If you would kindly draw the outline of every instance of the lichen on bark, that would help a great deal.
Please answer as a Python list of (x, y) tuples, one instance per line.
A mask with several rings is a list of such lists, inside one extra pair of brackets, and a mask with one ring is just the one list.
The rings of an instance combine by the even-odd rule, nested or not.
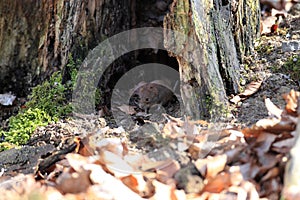
[[(173, 45), (178, 46), (179, 49), (182, 44), (185, 48), (183, 50), (182, 55), (176, 55), (179, 65), (180, 78), (182, 82), (181, 87), (182, 95), (186, 111), (188, 115), (199, 118), (210, 117), (215, 117), (215, 114), (223, 115), (227, 109), (227, 102), (225, 90), (223, 86), (222, 78), (219, 71), (219, 64), (218, 60), (215, 33), (215, 27), (211, 17), (211, 13), (214, 8), (212, 3), (207, 1), (184, 1), (185, 8), (184, 6), (178, 6), (183, 4), (182, 0), (178, 0), (172, 4), (171, 13), (166, 16), (164, 26), (168, 28), (181, 32), (186, 33), (189, 38), (196, 41), (197, 45), (189, 45), (191, 44), (186, 38), (186, 41), (179, 41), (175, 38), (171, 38), (167, 35), (168, 38), (164, 41), (168, 41), (167, 48)], [(182, 58), (187, 57), (193, 62), (186, 61)], [(214, 113), (212, 112), (218, 110), (219, 113)], [(180, 17), (177, 16), (179, 13)]]

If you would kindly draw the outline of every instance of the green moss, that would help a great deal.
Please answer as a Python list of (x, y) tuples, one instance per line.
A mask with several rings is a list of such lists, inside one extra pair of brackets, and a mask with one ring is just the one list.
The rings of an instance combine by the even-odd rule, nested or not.
[(261, 44), (255, 47), (255, 49), (258, 53), (263, 54), (267, 54), (267, 55), (271, 54), (274, 50), (274, 46), (272, 45), (266, 45), (261, 43)]
[(75, 63), (75, 60), (74, 60), (72, 55), (70, 53), (68, 57), (68, 62), (66, 66), (66, 67), (70, 74), (71, 78), (71, 85), (73, 86), (75, 83), (77, 77), (78, 71), (78, 70), (77, 66), (81, 65), (82, 61), (81, 60), (77, 60)]
[(18, 146), (14, 144), (7, 142), (3, 142), (1, 143), (0, 144), (0, 152), (8, 149), (14, 148), (18, 148)]
[(6, 142), (18, 145), (25, 144), (28, 140), (29, 139), (32, 132), (39, 126), (44, 126), (53, 121), (53, 118), (44, 111), (41, 110), (37, 108), (33, 109), (28, 108), (25, 112), (24, 112), (17, 114), (19, 115), (14, 116), (9, 119), (9, 130), (7, 131), (1, 131), (1, 133), (5, 136), (5, 140)]
[(48, 114), (54, 119), (64, 116), (68, 115), (72, 110), (72, 108), (70, 104), (67, 100), (65, 96), (65, 94), (69, 88), (63, 84), (62, 83), (62, 76), (60, 72), (56, 72), (51, 76), (50, 80), (45, 81), (44, 83), (33, 88), (32, 93), (30, 96), (30, 100), (26, 103), (26, 107), (34, 109), (35, 108), (37, 108), (41, 110), (46, 112)]
[(290, 75), (293, 80), (300, 80), (300, 56), (292, 56), (286, 61), (288, 62), (284, 63), (282, 67), (277, 70), (282, 73), (286, 73)]
[(9, 125), (8, 130), (0, 130), (0, 136), (3, 135), (5, 136), (5, 141), (0, 144), (0, 151), (10, 148), (15, 146), (13, 144), (17, 145), (26, 144), (32, 133), (38, 126), (44, 126), (52, 122), (56, 121), (60, 118), (65, 117), (72, 112), (72, 107), (71, 103), (67, 99), (66, 95), (71, 93), (72, 88), (76, 79), (77, 73), (76, 64), (71, 56), (69, 56), (69, 61), (66, 67), (70, 69), (71, 80), (66, 84), (62, 84), (62, 76), (61, 72), (57, 72), (53, 73), (49, 80), (47, 80), (40, 85), (34, 87), (28, 101), (25, 105), (26, 108), (24, 109), (15, 116), (11, 117), (9, 120)]

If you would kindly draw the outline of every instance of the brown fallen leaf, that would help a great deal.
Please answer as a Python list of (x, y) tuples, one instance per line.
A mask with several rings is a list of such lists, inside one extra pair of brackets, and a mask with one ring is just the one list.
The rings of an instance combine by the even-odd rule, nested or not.
[(269, 16), (265, 18), (261, 21), (261, 34), (268, 34), (272, 32), (271, 29), (272, 27), (276, 22), (277, 17), (273, 16)]
[(231, 174), (227, 173), (224, 172), (217, 175), (217, 176), (213, 178), (208, 180), (208, 182), (204, 187), (202, 191), (203, 192), (219, 193), (224, 190), (228, 188), (232, 185), (230, 175)]
[(137, 193), (139, 193), (138, 186), (138, 182), (136, 178), (132, 175), (128, 175), (128, 176), (121, 177), (120, 180), (128, 187), (132, 190)]
[(252, 95), (258, 91), (263, 81), (261, 80), (259, 81), (253, 81), (247, 85), (246, 89), (241, 93), (235, 96), (231, 99), (230, 98), (230, 102), (234, 103), (235, 104), (239, 103), (238, 102), (243, 100), (247, 98)]
[(91, 172), (86, 170), (82, 170), (79, 172), (74, 172), (72, 173), (68, 172), (64, 172), (61, 174), (59, 176), (56, 181), (56, 187), (60, 192), (64, 194), (69, 193), (76, 193), (85, 192), (90, 185), (91, 187), (91, 182), (89, 178), (89, 176)]
[(104, 151), (100, 153), (101, 158), (102, 159), (100, 159), (110, 173), (114, 174), (114, 176), (119, 177), (121, 177), (129, 175), (129, 174), (137, 172), (133, 167), (119, 156), (109, 151)]
[(277, 176), (276, 178), (272, 178), (271, 180), (266, 181), (262, 183), (261, 182), (261, 187), (264, 189), (260, 191), (260, 195), (266, 197), (268, 199), (280, 199), (281, 195), (282, 187), (279, 180), (280, 178)]
[[(293, 90), (291, 90), (290, 93), (286, 94), (283, 95), (284, 100), (285, 98), (286, 104), (286, 110), (289, 114), (293, 115), (297, 115), (297, 110), (298, 102), (300, 98), (300, 92)], [(298, 114), (300, 114), (299, 112)]]
[(122, 157), (127, 154), (128, 150), (128, 149), (125, 142), (124, 142), (119, 138), (105, 138), (98, 141), (96, 143), (96, 148), (98, 152), (105, 151), (109, 151), (119, 156), (120, 157)]
[(195, 160), (200, 159), (198, 158), (203, 158), (208, 153), (210, 149), (208, 151), (206, 146), (207, 136), (203, 136), (203, 138), (201, 138), (203, 142), (195, 143), (191, 144), (188, 150), (188, 151), (190, 154), (192, 159)]
[(154, 192), (154, 188), (150, 181), (145, 182), (143, 175), (141, 174), (130, 174), (130, 175), (123, 177), (120, 179), (123, 183), (133, 191), (140, 195), (141, 197), (146, 198), (153, 196)]
[[(228, 188), (228, 192), (232, 193), (236, 193), (237, 196), (236, 199), (243, 199), (252, 200), (256, 200), (260, 199), (257, 191), (254, 184), (250, 182), (246, 181), (244, 181), (238, 186), (232, 186)], [(262, 198), (261, 200), (263, 200)]]
[(242, 133), (246, 136), (244, 137), (258, 137), (264, 130), (264, 132), (268, 132), (276, 134), (279, 134), (285, 131), (290, 132), (294, 130), (295, 130), (295, 125), (293, 121), (286, 120), (282, 120), (273, 118), (274, 119), (262, 119), (257, 122), (253, 126), (242, 129)]
[[(92, 186), (88, 188), (88, 192), (91, 196), (96, 195), (94, 196), (99, 196), (99, 192), (101, 194), (102, 198), (99, 197), (98, 199), (110, 199), (123, 200), (125, 196), (127, 200), (128, 199), (142, 199), (139, 195), (134, 192), (129, 188), (120, 180), (108, 173), (104, 171), (104, 170), (100, 165), (96, 164), (88, 164), (83, 166), (84, 170), (87, 170), (91, 172), (90, 175), (90, 179), (93, 184)], [(107, 198), (103, 198), (104, 195)]]
[(265, 101), (265, 105), (267, 109), (270, 114), (276, 116), (277, 118), (281, 118), (281, 116), (283, 112), (283, 110), (282, 110), (272, 103), (270, 99), (268, 98), (266, 98)]
[(162, 133), (167, 136), (173, 138), (181, 137), (185, 136), (185, 133), (183, 127), (184, 121), (183, 121), (179, 118), (175, 118), (166, 114), (163, 114), (164, 116), (168, 121), (164, 126)]
[(261, 181), (266, 181), (273, 178), (278, 176), (279, 172), (279, 168), (275, 167), (276, 168), (273, 168), (267, 172), (268, 173), (264, 175), (261, 179)]
[(226, 164), (227, 158), (228, 157), (224, 154), (225, 155), (221, 155), (213, 156), (215, 157), (210, 156), (204, 159), (198, 159), (195, 163), (196, 168), (198, 169), (201, 174), (203, 174), (203, 169), (206, 169), (206, 172), (205, 177), (208, 178), (212, 178), (216, 176), (219, 172), (223, 171)]
[(265, 153), (269, 151), (272, 144), (275, 140), (277, 137), (276, 135), (266, 132), (262, 131), (260, 135), (257, 138), (255, 142), (255, 148), (257, 151), (261, 151), (261, 152)]
[(231, 180), (232, 186), (239, 186), (245, 178), (244, 178), (242, 173), (239, 170), (233, 171), (234, 168), (238, 168), (238, 166), (235, 166), (230, 168), (231, 178), (230, 176)]
[(152, 200), (186, 200), (186, 198), (185, 194), (183, 190), (177, 190), (173, 187), (159, 182), (160, 181), (153, 180), (152, 184), (153, 184), (155, 188), (155, 192), (154, 196), (149, 199)]
[(70, 153), (65, 156), (70, 166), (76, 171), (80, 171), (82, 168), (82, 166), (91, 162), (89, 159), (89, 157), (85, 157), (78, 154), (72, 153)]
[(272, 147), (279, 148), (283, 148), (287, 147), (288, 148), (292, 148), (294, 146), (295, 142), (295, 138), (293, 137), (294, 138), (290, 138), (276, 142), (272, 144)]
[(144, 162), (142, 164), (142, 171), (157, 170), (158, 170), (165, 167), (170, 166), (168, 165), (172, 164), (173, 160), (172, 159), (168, 159), (160, 161), (154, 161), (146, 157), (144, 157)]
[(261, 80), (259, 81), (253, 81), (247, 85), (246, 89), (240, 94), (239, 95), (239, 96), (244, 97), (248, 97), (252, 95), (257, 92), (261, 85), (263, 81)]
[(175, 182), (172, 178), (176, 172), (180, 169), (180, 163), (179, 165), (178, 161), (172, 160), (172, 162), (167, 165), (163, 166), (164, 167), (160, 167), (156, 170), (157, 174), (157, 177), (156, 175), (157, 180), (162, 182), (163, 183), (170, 185), (171, 184), (175, 184)]

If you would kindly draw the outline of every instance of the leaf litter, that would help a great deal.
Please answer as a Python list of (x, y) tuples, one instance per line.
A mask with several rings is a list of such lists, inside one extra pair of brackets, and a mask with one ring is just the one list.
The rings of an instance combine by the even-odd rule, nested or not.
[(287, 104), (284, 110), (277, 107), (268, 98), (265, 102), (271, 117), (260, 120), (251, 126), (243, 128), (239, 127), (229, 127), (220, 130), (221, 134), (211, 151), (201, 154), (204, 148), (201, 144), (205, 136), (212, 134), (206, 127), (209, 123), (201, 121), (193, 121), (186, 119), (175, 118), (168, 116), (168, 120), (161, 129), (161, 140), (153, 140), (152, 152), (146, 154), (134, 149), (132, 142), (125, 137), (121, 138), (109, 135), (113, 132), (123, 133), (125, 129), (107, 128), (101, 118), (102, 126), (101, 131), (108, 133), (109, 137), (99, 137), (96, 131), (90, 132), (84, 137), (76, 136), (73, 142), (77, 147), (71, 153), (61, 154), (58, 160), (48, 165), (46, 169), (41, 170), (41, 159), (34, 174), (10, 173), (3, 172), (0, 178), (1, 199), (29, 199), (33, 198), (40, 199), (125, 199), (178, 199), (277, 199), (281, 197), (284, 186), (285, 167), (290, 158), (288, 153), (295, 143), (295, 139), (297, 135), (296, 128), (299, 116), (300, 93), (293, 90), (283, 96)]

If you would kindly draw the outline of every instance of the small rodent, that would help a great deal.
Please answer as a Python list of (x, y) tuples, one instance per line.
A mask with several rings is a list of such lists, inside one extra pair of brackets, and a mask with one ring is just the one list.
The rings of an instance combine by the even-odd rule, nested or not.
[(138, 106), (142, 109), (146, 111), (148, 111), (152, 106), (156, 104), (165, 105), (172, 100), (173, 96), (173, 94), (172, 90), (162, 84), (160, 84), (160, 81), (152, 81), (154, 82), (138, 84), (141, 85), (136, 89), (134, 93), (138, 95)]

